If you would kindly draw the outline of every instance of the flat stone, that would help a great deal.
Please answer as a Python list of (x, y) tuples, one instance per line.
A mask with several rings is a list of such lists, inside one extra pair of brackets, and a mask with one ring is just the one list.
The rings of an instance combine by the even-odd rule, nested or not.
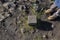
[(28, 24), (33, 24), (37, 23), (37, 20), (35, 15), (31, 15), (29, 16), (28, 17)]

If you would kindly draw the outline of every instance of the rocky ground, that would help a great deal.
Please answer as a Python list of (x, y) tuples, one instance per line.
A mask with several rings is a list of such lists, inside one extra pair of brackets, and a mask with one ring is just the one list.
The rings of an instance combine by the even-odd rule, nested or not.
[[(37, 0), (39, 1), (31, 0), (0, 0), (0, 40), (60, 40), (60, 33), (59, 35), (60, 31), (59, 28), (60, 30), (60, 20), (58, 17), (57, 20), (51, 21), (46, 20), (47, 17), (46, 16), (44, 13), (45, 9), (49, 8), (51, 3), (51, 1), (49, 0)], [(36, 15), (37, 17), (37, 24), (33, 26), (29, 25), (28, 25), (27, 21), (28, 23), (28, 16), (30, 15)]]

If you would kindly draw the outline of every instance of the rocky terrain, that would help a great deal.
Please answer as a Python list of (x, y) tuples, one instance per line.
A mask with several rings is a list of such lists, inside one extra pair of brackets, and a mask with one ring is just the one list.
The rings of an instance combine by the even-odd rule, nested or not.
[[(52, 2), (51, 0), (36, 0), (38, 1), (34, 0), (0, 0), (0, 40), (60, 40), (60, 33), (59, 35), (60, 31), (59, 28), (60, 30), (60, 20), (58, 17), (57, 19), (59, 20), (52, 21), (44, 20), (47, 18), (45, 14), (44, 13), (45, 10), (49, 8)], [(38, 18), (36, 19), (37, 23), (34, 25), (29, 25), (28, 22), (28, 16), (30, 15), (34, 16), (34, 15)]]

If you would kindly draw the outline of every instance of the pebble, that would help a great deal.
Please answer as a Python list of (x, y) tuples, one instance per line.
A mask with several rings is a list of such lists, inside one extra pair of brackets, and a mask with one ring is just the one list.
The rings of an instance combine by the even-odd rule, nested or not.
[(8, 30), (5, 30), (6, 33)]
[(8, 7), (9, 3), (4, 3), (3, 6), (4, 7), (8, 9)]
[(47, 37), (45, 36), (47, 35), (43, 35), (43, 38)]
[(5, 17), (0, 14), (0, 21), (2, 21)]
[(54, 24), (52, 24), (51, 27), (54, 28)]
[(24, 28), (21, 28), (21, 32), (23, 35), (24, 31)]

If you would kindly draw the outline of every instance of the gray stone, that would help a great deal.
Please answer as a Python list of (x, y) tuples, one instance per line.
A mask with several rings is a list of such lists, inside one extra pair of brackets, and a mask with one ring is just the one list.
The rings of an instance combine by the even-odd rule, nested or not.
[(36, 16), (35, 15), (31, 15), (29, 16), (28, 17), (28, 24), (36, 24), (37, 22)]
[(8, 7), (9, 3), (4, 3), (3, 6), (4, 7), (8, 9)]
[(0, 20), (1, 22), (4, 18), (4, 16), (0, 14)]

